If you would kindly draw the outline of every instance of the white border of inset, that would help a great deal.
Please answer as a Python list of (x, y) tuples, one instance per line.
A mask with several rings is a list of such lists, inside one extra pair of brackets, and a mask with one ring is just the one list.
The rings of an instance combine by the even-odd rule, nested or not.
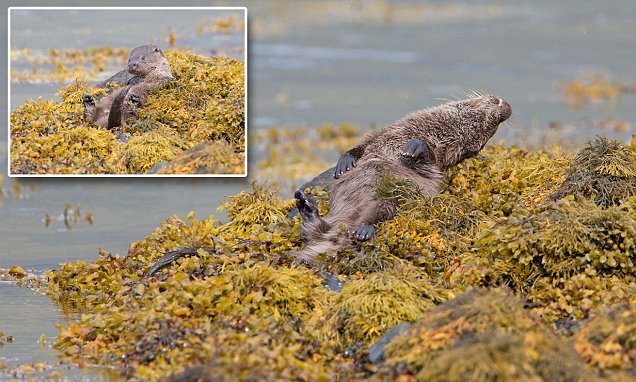
[[(99, 178), (166, 178), (183, 177), (190, 178), (194, 177), (217, 178), (246, 178), (248, 174), (248, 125), (248, 56), (248, 12), (247, 7), (186, 7), (75, 7), (37, 7), (18, 6), (16, 7), (8, 7), (7, 19), (7, 42), (8, 46), (7, 57), (7, 140), (8, 144), (7, 151), (8, 158), (7, 165), (7, 173), (10, 178), (86, 178), (92, 177)], [(245, 81), (245, 153), (244, 174), (11, 174), (11, 127), (10, 123), (11, 109), (11, 10), (148, 10), (150, 9), (155, 10), (242, 10), (244, 13), (244, 39)]]

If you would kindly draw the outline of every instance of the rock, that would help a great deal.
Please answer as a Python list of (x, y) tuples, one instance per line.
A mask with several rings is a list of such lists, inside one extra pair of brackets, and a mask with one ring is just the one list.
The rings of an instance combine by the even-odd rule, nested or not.
[(163, 160), (152, 167), (147, 173), (148, 174), (157, 174), (158, 171), (168, 166), (169, 162), (165, 160)]
[(409, 323), (405, 322), (397, 325), (388, 331), (381, 337), (369, 348), (368, 353), (368, 358), (371, 363), (376, 364), (381, 363), (385, 360), (384, 347), (392, 340), (397, 336), (409, 330), (413, 326)]
[(327, 288), (335, 292), (341, 292), (346, 282), (346, 280), (341, 280), (338, 275), (332, 273), (326, 272), (324, 272), (322, 276), (324, 281)]

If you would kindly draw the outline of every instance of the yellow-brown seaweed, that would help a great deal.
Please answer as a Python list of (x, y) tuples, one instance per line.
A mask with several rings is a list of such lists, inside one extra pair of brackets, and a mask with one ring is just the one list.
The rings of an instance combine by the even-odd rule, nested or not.
[[(610, 203), (598, 203), (592, 195), (574, 192), (555, 201), (551, 197), (571, 175), (588, 167), (577, 167), (578, 159), (557, 151), (530, 151), (496, 144), (447, 172), (447, 184), (439, 195), (423, 198), (414, 188), (389, 177), (383, 179), (380, 197), (400, 197), (401, 203), (396, 218), (378, 225), (376, 242), (346, 245), (315, 268), (300, 264), (288, 254), (301, 246), (300, 217), (291, 217), (294, 200), (281, 198), (276, 188), (253, 182), (252, 190), (230, 197), (223, 206), (230, 220), (222, 224), (213, 217), (205, 219), (171, 217), (146, 238), (132, 244), (126, 257), (102, 252), (97, 262), (68, 264), (47, 273), (49, 297), (63, 305), (74, 304), (85, 311), (79, 320), (62, 328), (55, 346), (66, 361), (84, 364), (111, 364), (124, 376), (153, 380), (169, 377), (212, 376), (222, 373), (238, 378), (268, 380), (299, 378), (326, 380), (422, 380), (443, 378), (553, 380), (630, 379), (633, 337), (625, 308), (636, 301), (636, 280), (632, 271), (636, 248), (636, 194), (617, 194)], [(385, 345), (386, 362), (369, 366), (364, 353), (376, 339), (400, 322), (414, 322), (414, 328)], [(146, 279), (148, 267), (170, 250), (200, 247), (195, 256), (183, 257)], [(333, 272), (345, 283), (341, 292), (330, 291), (323, 271)], [(321, 213), (329, 209), (327, 189), (308, 190), (317, 197)], [(613, 146), (616, 150), (594, 152), (602, 156), (634, 149), (630, 146)], [(634, 165), (633, 156), (626, 154), (626, 167)], [(634, 180), (629, 172), (623, 179)]]
[[(134, 118), (129, 119), (123, 129), (131, 138), (126, 145), (115, 132), (90, 125), (83, 117), (82, 95), (89, 93), (95, 96), (108, 92), (107, 88), (92, 89), (86, 82), (77, 81), (60, 89), (57, 94), (61, 98), (61, 102), (53, 100), (28, 100), (11, 113), (10, 123), (11, 147), (11, 172), (15, 174), (138, 174), (146, 172), (162, 161), (170, 161), (182, 152), (202, 142), (223, 141), (238, 152), (245, 152), (245, 62), (225, 57), (206, 57), (183, 51), (167, 51), (166, 56), (174, 72), (175, 80), (167, 88), (157, 90), (151, 94), (147, 103)], [(219, 166), (207, 166), (209, 170), (221, 169), (225, 172), (244, 173), (244, 157), (236, 158), (227, 166), (227, 150), (209, 150), (206, 154), (206, 162), (218, 162)], [(182, 172), (191, 169), (187, 166), (180, 166), (177, 170)]]

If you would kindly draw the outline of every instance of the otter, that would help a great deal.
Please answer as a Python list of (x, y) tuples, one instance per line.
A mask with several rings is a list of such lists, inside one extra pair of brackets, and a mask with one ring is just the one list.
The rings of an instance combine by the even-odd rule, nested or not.
[[(451, 102), (435, 107), (414, 112), (399, 120), (367, 135), (360, 144), (344, 153), (338, 161), (330, 176), (335, 179), (331, 185), (330, 212), (324, 217), (319, 216), (315, 200), (302, 189), (295, 191), (296, 205), (303, 220), (302, 233), (306, 245), (303, 249), (290, 253), (309, 265), (315, 264), (318, 254), (335, 252), (340, 245), (350, 239), (338, 229), (342, 225), (353, 232), (353, 238), (360, 241), (373, 239), (375, 235), (373, 224), (392, 218), (395, 214), (398, 206), (398, 200), (376, 198), (377, 182), (385, 173), (411, 181), (425, 194), (432, 195), (438, 192), (441, 186), (443, 170), (477, 154), (495, 133), (499, 125), (511, 116), (513, 110), (505, 100), (489, 95), (479, 95), (469, 99)], [(198, 255), (201, 249), (213, 256), (218, 255), (214, 249), (194, 247), (176, 249), (167, 253), (147, 270), (146, 279), (181, 257)], [(307, 184), (327, 184), (324, 173)]]
[(127, 72), (133, 75), (126, 86), (104, 97), (97, 104), (94, 97), (89, 94), (83, 95), (84, 117), (99, 126), (112, 129), (122, 126), (125, 120), (135, 114), (135, 110), (142, 107), (145, 103), (148, 93), (152, 90), (163, 85), (174, 78), (168, 61), (159, 47), (152, 44), (135, 47), (130, 53), (127, 65)]
[(386, 174), (410, 181), (426, 195), (433, 195), (439, 191), (442, 181), (442, 173), (445, 169), (477, 154), (495, 133), (499, 125), (511, 116), (512, 110), (508, 102), (494, 96), (480, 94), (466, 100), (449, 102), (436, 107), (416, 111), (397, 121), (368, 134), (361, 143), (343, 154), (337, 162), (333, 176), (335, 180), (331, 188), (330, 200), (331, 210), (324, 218), (319, 216), (315, 200), (301, 189), (295, 192), (296, 205), (303, 220), (302, 231), (303, 239), (307, 244), (295, 254), (300, 260), (310, 264), (316, 262), (317, 255), (335, 252), (340, 245), (350, 239), (339, 227), (343, 226), (352, 233), (352, 238), (360, 242), (375, 238), (374, 224), (395, 217), (398, 201), (394, 199), (376, 198), (378, 180)]

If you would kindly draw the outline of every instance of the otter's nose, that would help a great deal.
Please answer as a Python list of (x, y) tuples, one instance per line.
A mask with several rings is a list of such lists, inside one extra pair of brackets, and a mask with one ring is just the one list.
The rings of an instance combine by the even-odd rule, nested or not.
[(128, 68), (131, 69), (136, 69), (137, 67), (137, 63), (132, 61), (128, 61)]
[(498, 98), (498, 106), (506, 108), (510, 108), (510, 106), (507, 101), (503, 100), (505, 99)]
[(498, 98), (498, 102), (500, 117), (502, 118), (501, 121), (503, 121), (510, 117), (512, 113), (512, 110), (510, 104), (506, 101), (500, 98)]

